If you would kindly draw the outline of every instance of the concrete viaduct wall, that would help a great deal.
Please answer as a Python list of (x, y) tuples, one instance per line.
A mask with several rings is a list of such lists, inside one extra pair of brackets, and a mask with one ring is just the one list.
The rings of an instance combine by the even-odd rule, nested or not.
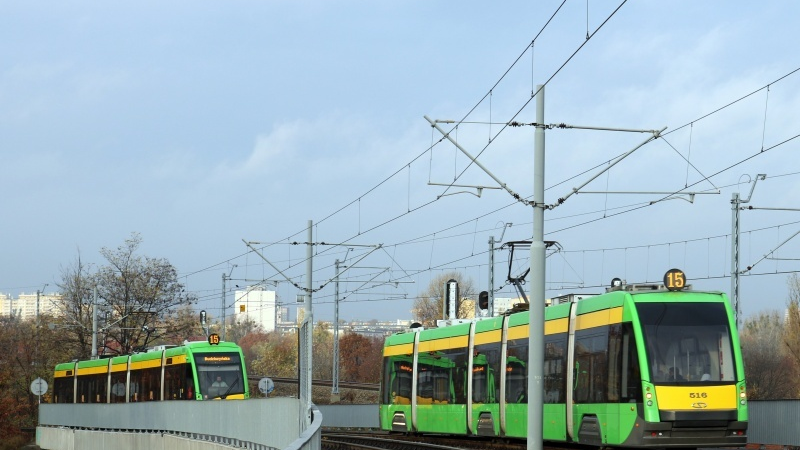
[(270, 398), (238, 401), (182, 401), (121, 404), (40, 404), (39, 426), (37, 430), (37, 444), (46, 450), (142, 449), (212, 450), (235, 448), (244, 448), (257, 450), (319, 448), (319, 431), (322, 419), (321, 413), (314, 406), (312, 427), (301, 433), (301, 404), (297, 398)]

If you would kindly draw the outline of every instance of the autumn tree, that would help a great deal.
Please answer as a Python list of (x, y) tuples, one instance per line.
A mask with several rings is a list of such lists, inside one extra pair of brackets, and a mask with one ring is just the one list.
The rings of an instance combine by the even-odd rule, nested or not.
[(205, 340), (206, 336), (199, 318), (199, 313), (190, 302), (177, 308), (174, 314), (166, 316), (159, 321), (155, 328), (163, 330), (156, 338), (151, 341), (153, 345), (162, 344), (174, 344), (178, 345), (186, 341), (190, 341)]
[(794, 364), (791, 357), (782, 343), (784, 334), (784, 324), (779, 313), (775, 311), (759, 312), (755, 317), (745, 320), (740, 336), (743, 357), (748, 386), (748, 397), (754, 400), (779, 399), (793, 398), (797, 391), (797, 376), (791, 375), (796, 373)]
[[(0, 449), (20, 448), (26, 439), (21, 429), (35, 427), (38, 419), (38, 397), (32, 394), (30, 390), (31, 383), (37, 378), (42, 378), (52, 387), (53, 368), (57, 362), (67, 361), (71, 350), (70, 344), (60, 338), (58, 330), (52, 330), (45, 325), (53, 319), (45, 315), (41, 315), (38, 321), (34, 319), (22, 320), (18, 317), (10, 316), (0, 317), (0, 347), (3, 351), (0, 361)], [(41, 402), (47, 402), (51, 389), (43, 397)]]
[(297, 359), (297, 334), (289, 334), (283, 335), (277, 332), (272, 332), (267, 334), (267, 338), (262, 342), (257, 343), (252, 347), (252, 351), (255, 356), (252, 362), (248, 362), (249, 367), (249, 371), (255, 374), (274, 377), (287, 377), (296, 378), (298, 374)]
[(461, 304), (463, 299), (476, 297), (476, 293), (474, 285), (471, 279), (458, 272), (448, 272), (435, 277), (430, 283), (427, 289), (421, 294), (417, 298), (414, 302), (412, 309), (412, 315), (415, 321), (419, 322), (426, 327), (435, 327), (436, 321), (444, 317), (444, 302), (447, 282), (452, 279), (458, 281), (459, 291), (459, 299), (457, 299), (456, 311), (458, 311), (457, 318), (462, 318), (466, 316), (466, 311)]
[(312, 336), (312, 354), (313, 362), (312, 379), (332, 379), (333, 357), (333, 342), (332, 325), (327, 322), (320, 321), (314, 328)]
[[(789, 298), (787, 304), (787, 309), (786, 320), (784, 330), (784, 341), (786, 348), (796, 367), (800, 367), (800, 278), (797, 274), (793, 274), (788, 280), (789, 294)], [(796, 391), (792, 398), (796, 398), (800, 395), (800, 391)]]
[(339, 340), (340, 362), (340, 369), (341, 379), (347, 381), (370, 383), (378, 383), (380, 380), (382, 361), (383, 339), (374, 337), (372, 338), (355, 333), (347, 333)]
[(247, 367), (249, 367), (255, 363), (258, 359), (258, 354), (256, 350), (258, 345), (268, 342), (270, 336), (261, 330), (247, 334), (236, 342), (241, 347)]
[(226, 331), (225, 340), (232, 342), (238, 342), (247, 335), (253, 333), (265, 333), (263, 326), (252, 318), (244, 317), (233, 321), (228, 327)]

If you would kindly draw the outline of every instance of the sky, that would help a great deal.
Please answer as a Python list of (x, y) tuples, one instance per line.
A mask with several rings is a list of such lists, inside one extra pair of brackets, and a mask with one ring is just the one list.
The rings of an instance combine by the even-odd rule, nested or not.
[[(336, 260), (340, 261), (339, 316), (343, 320), (410, 319), (413, 302), (441, 274), (459, 271), (479, 290), (489, 289), (489, 239), (524, 242), (533, 236), (533, 207), (515, 199), (533, 195), (535, 90), (544, 85), (544, 124), (570, 124), (545, 130), (545, 204), (545, 241), (555, 241), (546, 260), (546, 297), (575, 293), (601, 293), (615, 276), (629, 283), (657, 283), (669, 268), (682, 268), (695, 289), (731, 292), (732, 195), (738, 192), (755, 209), (740, 211), (740, 263), (740, 304), (743, 317), (786, 307), (790, 277), (800, 269), (800, 203), (800, 123), (800, 58), (793, 48), (800, 5), (794, 2), (594, 1), (421, 2), (308, 1), (34, 2), (0, 1), (0, 166), (4, 188), (0, 200), (0, 294), (56, 292), (63, 270), (80, 260), (95, 268), (106, 264), (100, 249), (116, 249), (135, 233), (142, 238), (139, 255), (167, 259), (180, 273), (179, 279), (213, 317), (222, 312), (222, 276), (230, 277), (224, 299), (230, 315), (236, 289), (262, 284), (276, 290), (280, 302), (293, 308), (306, 282), (307, 225), (313, 222), (312, 300), (317, 321), (334, 318)], [(493, 288), (497, 297), (517, 297), (505, 278), (521, 275), (529, 264), (528, 249), (509, 250), (496, 244)]]

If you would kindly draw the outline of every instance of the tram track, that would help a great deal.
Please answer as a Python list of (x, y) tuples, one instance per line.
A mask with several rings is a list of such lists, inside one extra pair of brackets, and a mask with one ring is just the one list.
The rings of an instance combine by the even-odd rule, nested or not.
[[(432, 435), (412, 435), (368, 432), (364, 433), (353, 432), (323, 431), (322, 438), (322, 450), (357, 450), (361, 449), (402, 450), (424, 449), (439, 450), (524, 450), (528, 447), (525, 440), (510, 440), (494, 438), (467, 437)], [(543, 450), (584, 450), (585, 447), (560, 446), (544, 445)]]

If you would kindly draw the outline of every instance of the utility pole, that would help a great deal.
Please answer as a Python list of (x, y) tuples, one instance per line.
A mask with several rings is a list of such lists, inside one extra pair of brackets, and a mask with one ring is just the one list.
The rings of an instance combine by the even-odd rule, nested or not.
[(740, 205), (749, 202), (751, 198), (757, 182), (766, 178), (766, 174), (758, 174), (754, 181), (747, 199), (740, 199), (740, 194), (737, 192), (733, 192), (731, 201), (732, 207), (731, 264), (731, 296), (730, 300), (735, 313), (736, 323), (737, 329), (740, 324), (740, 309), (739, 286), (740, 264)]
[(333, 348), (333, 369), (332, 380), (331, 403), (335, 403), (340, 400), (339, 385), (339, 284), (340, 262), (337, 258), (335, 261), (335, 266), (334, 303), (334, 325)]
[(312, 369), (313, 360), (312, 356), (313, 348), (312, 340), (313, 334), (313, 305), (312, 301), (313, 293), (313, 285), (312, 281), (313, 269), (313, 221), (308, 219), (308, 238), (306, 258), (306, 290), (304, 306), (304, 322), (303, 326), (305, 333), (302, 337), (304, 346), (305, 354), (300, 366), (303, 370), (303, 381), (301, 386), (299, 386), (301, 399), (305, 399), (305, 421), (302, 423), (301, 430), (305, 430), (310, 426), (311, 422), (312, 390)]
[(34, 362), (38, 369), (39, 363), (39, 357), (40, 335), (39, 331), (40, 323), (39, 315), (40, 305), (40, 295), (49, 284), (45, 284), (41, 290), (37, 290), (36, 295), (36, 318), (35, 322), (36, 332), (36, 338), (35, 355)]
[(533, 232), (530, 251), (530, 279), (531, 283), (529, 317), (528, 390), (527, 450), (543, 450), (543, 385), (545, 287), (545, 265), (546, 249), (544, 241), (544, 210), (546, 206), (544, 202), (545, 150), (544, 97), (544, 85), (537, 85), (536, 114), (536, 125), (534, 137), (533, 218)]
[(489, 283), (487, 292), (488, 296), (488, 302), (487, 313), (488, 317), (494, 317), (494, 273), (495, 259), (494, 255), (495, 251), (495, 244), (498, 242), (502, 242), (505, 233), (508, 228), (514, 224), (509, 222), (503, 224), (503, 230), (499, 239), (500, 240), (495, 240), (494, 236), (490, 236), (489, 241)]
[(222, 281), (221, 302), (222, 324), (221, 322), (222, 332), (222, 340), (224, 341), (226, 338), (226, 312), (227, 308), (226, 303), (226, 280), (230, 279), (230, 274), (231, 276), (233, 269), (238, 265), (234, 264), (231, 268), (230, 273), (226, 275), (224, 272), (222, 275)]
[(92, 305), (92, 342), (91, 359), (97, 359), (98, 355), (97, 340), (98, 329), (97, 316), (97, 287), (95, 286), (93, 290)]
[(495, 250), (494, 245), (495, 243), (494, 236), (490, 236), (489, 241), (489, 274), (488, 287), (487, 291), (488, 297), (487, 313), (488, 317), (493, 317), (494, 307), (494, 254)]

